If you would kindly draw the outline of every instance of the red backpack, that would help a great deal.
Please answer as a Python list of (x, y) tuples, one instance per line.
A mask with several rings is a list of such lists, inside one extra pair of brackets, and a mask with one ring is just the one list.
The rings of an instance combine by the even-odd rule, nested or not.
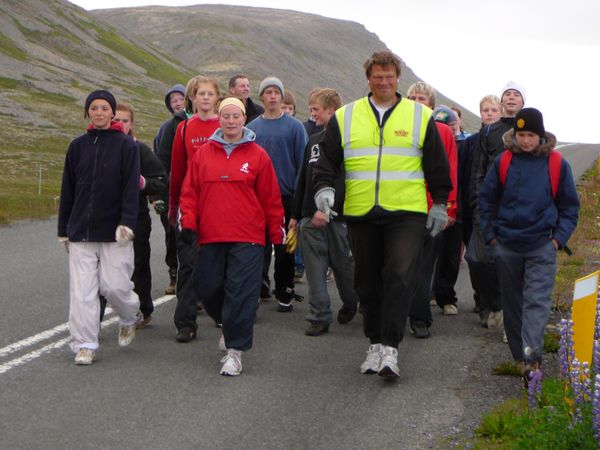
[[(562, 154), (559, 151), (551, 150), (549, 154), (549, 171), (551, 186), (552, 197), (555, 199), (557, 194), (560, 178)], [(513, 154), (510, 150), (505, 150), (500, 157), (499, 170), (499, 177), (501, 185), (504, 186), (505, 184), (508, 171), (512, 158)]]

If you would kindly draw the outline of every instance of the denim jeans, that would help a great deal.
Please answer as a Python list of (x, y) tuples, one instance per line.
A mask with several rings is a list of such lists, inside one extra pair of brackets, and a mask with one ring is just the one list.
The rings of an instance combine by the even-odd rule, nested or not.
[[(516, 361), (541, 362), (543, 347), (544, 330), (548, 320), (552, 304), (551, 295), (554, 285), (556, 270), (556, 249), (550, 239), (547, 244), (533, 250), (525, 252), (519, 252), (498, 243), (495, 246), (496, 262), (501, 297), (504, 314), (504, 324), (511, 353)], [(525, 350), (526, 346), (531, 349), (529, 356)]]
[(305, 272), (309, 286), (309, 297), (310, 313), (307, 317), (308, 321), (315, 322), (332, 323), (331, 303), (327, 288), (326, 274), (329, 266), (332, 268), (336, 285), (344, 307), (351, 310), (357, 310), (358, 298), (353, 286), (354, 280), (354, 261), (350, 252), (346, 224), (338, 221), (332, 221), (324, 228), (320, 229), (312, 226), (310, 217), (304, 217), (300, 223), (300, 236), (303, 253)]

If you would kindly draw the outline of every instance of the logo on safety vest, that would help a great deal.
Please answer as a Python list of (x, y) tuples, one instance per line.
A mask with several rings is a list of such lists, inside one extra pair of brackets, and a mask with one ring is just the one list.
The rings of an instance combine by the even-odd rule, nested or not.
[(400, 137), (405, 137), (409, 135), (408, 131), (404, 130), (395, 130), (394, 132), (395, 136)]
[(248, 174), (249, 172), (249, 168), (248, 170), (249, 163), (247, 162), (243, 164), (240, 170), (242, 172)]

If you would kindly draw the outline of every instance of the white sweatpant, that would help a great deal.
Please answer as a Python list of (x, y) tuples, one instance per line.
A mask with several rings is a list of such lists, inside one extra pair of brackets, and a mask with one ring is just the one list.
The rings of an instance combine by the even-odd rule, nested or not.
[(81, 348), (98, 349), (99, 319), (100, 312), (99, 295), (103, 295), (119, 316), (121, 325), (130, 325), (136, 322), (139, 308), (139, 298), (133, 290), (134, 285), (131, 279), (134, 267), (134, 252), (132, 243), (121, 246), (115, 242), (71, 242), (69, 246), (70, 294), (69, 328), (72, 339), (70, 345), (71, 351), (76, 352)]

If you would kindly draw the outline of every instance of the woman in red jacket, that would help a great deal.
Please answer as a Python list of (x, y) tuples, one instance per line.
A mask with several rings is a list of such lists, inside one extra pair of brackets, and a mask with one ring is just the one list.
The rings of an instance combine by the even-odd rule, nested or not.
[[(197, 76), (189, 81), (187, 87), (186, 110), (192, 110), (196, 113), (190, 118), (179, 123), (172, 146), (168, 218), (171, 225), (176, 227), (182, 185), (194, 155), (198, 150), (219, 127), (219, 122), (217, 116), (217, 104), (220, 94), (218, 83), (215, 79)], [(195, 253), (195, 249), (185, 244), (176, 231), (178, 266), (176, 285), (177, 304), (174, 315), (174, 323), (177, 329), (176, 341), (184, 343), (189, 342), (197, 336), (197, 323), (196, 319), (199, 301), (193, 290), (193, 268)]]
[(221, 128), (216, 131), (194, 156), (185, 179), (180, 200), (182, 238), (189, 244), (198, 244), (194, 267), (194, 288), (201, 293), (205, 310), (218, 323), (222, 323), (224, 342), (220, 343), (227, 351), (221, 371), (222, 375), (238, 376), (242, 370), (241, 353), (252, 347), (253, 327), (259, 296), (262, 272), (263, 250), (266, 232), (271, 242), (283, 244), (285, 238), (284, 215), (277, 179), (270, 159), (265, 150), (254, 142), (256, 134), (245, 127), (245, 107), (239, 99), (230, 96), (221, 102), (218, 115)]

